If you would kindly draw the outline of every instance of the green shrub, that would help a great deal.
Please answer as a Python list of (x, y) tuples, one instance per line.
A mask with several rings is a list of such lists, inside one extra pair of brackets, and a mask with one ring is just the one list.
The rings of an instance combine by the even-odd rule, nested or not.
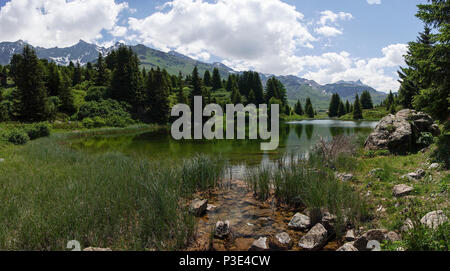
[(106, 123), (105, 119), (102, 118), (98, 116), (96, 116), (95, 118), (94, 116), (93, 122), (94, 122), (93, 124), (95, 128), (99, 128), (107, 126), (106, 125)]
[(94, 128), (94, 121), (90, 118), (86, 117), (88, 118), (84, 118), (82, 122), (84, 127), (90, 129), (90, 128)]
[(105, 98), (108, 90), (108, 88), (106, 87), (93, 86), (88, 89), (87, 94), (85, 98), (86, 101), (94, 101), (99, 102), (100, 100)]
[(37, 139), (38, 138), (50, 136), (50, 125), (47, 123), (43, 122), (41, 123), (35, 123), (30, 125), (25, 128), (25, 130), (31, 140)]
[(447, 132), (447, 134), (444, 134), (439, 137), (437, 141), (437, 148), (432, 155), (433, 161), (435, 162), (442, 163), (446, 169), (450, 168), (450, 133)]
[(433, 135), (432, 134), (428, 132), (423, 132), (425, 133), (421, 133), (416, 143), (420, 146), (426, 147), (432, 145), (434, 141)]
[(30, 139), (28, 135), (24, 130), (19, 129), (15, 129), (11, 131), (10, 131), (8, 135), (8, 141), (16, 145), (23, 145), (27, 143)]
[(134, 123), (129, 112), (130, 107), (128, 104), (119, 102), (114, 100), (109, 99), (107, 100), (93, 101), (89, 101), (82, 105), (77, 115), (77, 120), (83, 120), (89, 118), (93, 120), (97, 117), (101, 118), (105, 121), (99, 121), (95, 127), (102, 127), (107, 125), (114, 127), (124, 127)]

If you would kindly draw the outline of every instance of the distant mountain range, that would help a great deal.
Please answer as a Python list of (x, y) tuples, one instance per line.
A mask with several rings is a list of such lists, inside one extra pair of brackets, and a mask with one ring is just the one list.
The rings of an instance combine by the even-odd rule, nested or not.
[[(314, 81), (294, 76), (276, 76), (286, 86), (288, 98), (292, 104), (299, 99), (304, 103), (307, 97), (310, 97), (315, 107), (321, 109), (327, 109), (332, 93), (338, 93), (344, 101), (347, 100), (353, 102), (356, 93), (360, 94), (367, 89), (371, 93), (374, 103), (378, 104), (386, 98), (386, 94), (364, 84), (360, 81), (352, 82), (341, 81), (331, 84), (321, 85)], [(179, 53), (172, 51), (167, 53), (147, 47), (143, 45), (130, 46), (137, 54), (143, 67), (149, 68), (158, 66), (165, 69), (172, 74), (178, 74), (180, 71), (184, 74), (190, 74), (195, 66), (197, 66), (201, 75), (207, 70), (211, 71), (217, 67), (223, 77), (227, 76), (232, 73), (240, 73), (221, 63), (206, 63), (198, 61)], [(51, 48), (33, 47), (36, 51), (39, 58), (46, 59), (54, 62), (60, 65), (68, 65), (70, 61), (84, 65), (90, 62), (95, 62), (100, 52), (104, 55), (109, 54), (112, 50), (119, 47), (122, 43), (117, 43), (113, 46), (107, 48), (85, 42), (80, 40), (76, 45), (64, 48)], [(4, 42), (0, 43), (0, 65), (7, 65), (14, 54), (21, 53), (23, 48), (27, 44), (20, 40), (15, 42)], [(263, 84), (273, 75), (260, 74)]]

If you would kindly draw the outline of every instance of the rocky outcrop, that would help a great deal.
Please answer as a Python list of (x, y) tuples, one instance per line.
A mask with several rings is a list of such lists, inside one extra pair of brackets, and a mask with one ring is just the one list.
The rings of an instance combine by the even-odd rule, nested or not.
[(440, 165), (437, 163), (432, 163), (429, 167), (428, 169), (431, 170), (435, 170), (440, 168)]
[(385, 236), (386, 240), (388, 240), (392, 242), (400, 241), (401, 239), (400, 235), (393, 231), (388, 232)]
[(192, 201), (189, 207), (189, 211), (196, 216), (200, 216), (205, 213), (206, 209), (207, 211), (208, 200), (204, 200), (196, 199)]
[(311, 225), (310, 219), (308, 216), (298, 213), (296, 213), (289, 223), (288, 226), (290, 229), (299, 230), (304, 230), (308, 229)]
[(424, 170), (420, 169), (419, 169), (415, 172), (411, 172), (401, 177), (401, 178), (410, 180), (411, 181), (419, 180), (426, 176), (426, 172)]
[(438, 210), (438, 211), (429, 212), (420, 220), (422, 224), (430, 228), (435, 229), (439, 227), (441, 225), (448, 221), (448, 219), (442, 210)]
[(407, 185), (403, 184), (399, 184), (399, 185), (394, 186), (393, 191), (393, 195), (396, 197), (401, 197), (405, 196), (409, 194), (413, 191), (413, 187), (411, 187)]
[(404, 153), (417, 151), (424, 147), (417, 143), (422, 133), (430, 133), (436, 136), (440, 134), (439, 128), (433, 124), (433, 119), (428, 115), (422, 112), (418, 112), (414, 110), (407, 109), (399, 111), (395, 116), (391, 114), (382, 119), (368, 138), (365, 143), (365, 150), (388, 150), (394, 153)]
[(318, 223), (304, 236), (301, 238), (298, 244), (299, 246), (300, 247), (306, 250), (318, 250), (325, 246), (327, 241), (328, 233), (324, 226), (322, 224)]

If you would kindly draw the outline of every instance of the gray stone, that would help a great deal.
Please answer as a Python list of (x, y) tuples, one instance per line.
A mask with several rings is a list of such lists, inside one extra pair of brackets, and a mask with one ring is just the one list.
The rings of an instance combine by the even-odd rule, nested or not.
[(358, 251), (358, 249), (354, 247), (353, 243), (351, 241), (350, 243), (346, 243), (342, 246), (335, 251)]
[(440, 167), (441, 166), (437, 163), (432, 163), (429, 167), (428, 169), (431, 170), (439, 169)]
[(207, 204), (207, 211), (210, 212), (215, 211), (217, 208), (217, 206), (211, 204)]
[(222, 239), (226, 237), (230, 234), (230, 222), (228, 221), (222, 222), (224, 221), (219, 221), (216, 223), (215, 232), (215, 237)]
[(374, 229), (368, 231), (361, 236), (362, 237), (357, 238), (353, 245), (359, 251), (367, 251), (371, 250), (367, 248), (369, 241), (376, 241), (380, 243), (384, 241), (385, 239), (385, 235), (383, 231), (383, 230), (378, 229)]
[(448, 219), (442, 210), (437, 210), (439, 211), (435, 211), (427, 213), (420, 221), (422, 224), (430, 228), (435, 229), (439, 227), (441, 225), (448, 221)]
[(208, 204), (208, 200), (205, 199), (205, 200), (196, 199), (192, 201), (189, 208), (190, 212), (196, 216), (200, 216), (205, 213)]
[(345, 237), (343, 238), (347, 241), (354, 241), (356, 238), (355, 233), (353, 229), (351, 229), (347, 231)]
[(0, 158), (0, 163), (2, 163), (6, 160), (4, 158)]
[(329, 234), (334, 233), (334, 228), (336, 221), (337, 217), (334, 215), (328, 212), (325, 212), (322, 217), (321, 222), (321, 224), (325, 227)]
[(401, 229), (402, 232), (406, 232), (414, 228), (414, 225), (411, 219), (409, 218), (408, 217), (401, 228)]
[(338, 179), (344, 182), (351, 181), (354, 177), (354, 175), (349, 173), (336, 173), (335, 175), (337, 179)]
[(391, 231), (387, 233), (385, 237), (387, 241), (388, 240), (392, 242), (400, 241), (401, 239), (400, 235), (395, 232)]
[(307, 234), (301, 238), (298, 244), (299, 246), (300, 247), (306, 250), (318, 250), (325, 246), (327, 242), (328, 233), (324, 226), (319, 223), (309, 230)]
[(416, 143), (421, 133), (426, 132), (437, 133), (436, 126), (433, 126), (433, 119), (428, 115), (422, 112), (418, 112), (414, 110), (407, 109), (399, 111), (396, 115), (390, 114), (381, 120), (365, 142), (365, 150), (388, 150), (394, 153), (406, 153), (410, 151), (417, 151), (420, 147)]
[(270, 248), (277, 250), (289, 250), (292, 246), (292, 241), (288, 233), (284, 232), (280, 233), (279, 233), (273, 237), (269, 238), (269, 244)]
[(413, 191), (413, 187), (411, 187), (407, 185), (403, 184), (399, 184), (399, 185), (394, 186), (393, 191), (393, 195), (396, 197), (401, 197), (405, 196), (409, 194)]
[(266, 237), (262, 237), (254, 241), (249, 249), (249, 251), (265, 251), (269, 250), (268, 241)]
[(298, 213), (296, 213), (291, 220), (288, 225), (288, 226), (290, 229), (299, 230), (303, 230), (308, 229), (311, 225), (310, 219), (308, 216)]

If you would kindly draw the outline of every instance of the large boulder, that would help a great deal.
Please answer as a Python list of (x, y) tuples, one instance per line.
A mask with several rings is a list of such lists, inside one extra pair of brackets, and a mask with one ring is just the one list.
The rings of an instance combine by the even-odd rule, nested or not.
[(372, 241), (377, 241), (378, 243), (382, 243), (385, 239), (385, 234), (383, 230), (377, 229), (372, 229), (374, 230), (370, 230), (365, 233), (354, 242), (353, 245), (358, 251), (367, 251), (371, 250), (368, 246), (369, 242)]
[(327, 242), (328, 234), (327, 230), (325, 228), (322, 224), (318, 223), (304, 236), (301, 238), (298, 244), (299, 246), (300, 247), (306, 250), (318, 250), (325, 246)]
[(269, 240), (269, 245), (271, 249), (278, 250), (288, 250), (292, 247), (293, 243), (288, 233), (284, 232), (283, 232), (270, 237)]
[(442, 210), (438, 210), (438, 211), (429, 212), (420, 220), (422, 224), (430, 228), (435, 229), (439, 227), (441, 225), (448, 221), (448, 219), (447, 217)]
[(200, 216), (206, 212), (208, 203), (208, 200), (206, 200), (194, 199), (191, 203), (189, 207), (189, 210), (192, 214), (196, 216)]
[(268, 238), (264, 237), (262, 237), (257, 240), (254, 241), (249, 249), (249, 251), (268, 251), (269, 249)]
[(403, 184), (399, 184), (399, 185), (394, 186), (393, 191), (393, 195), (396, 197), (401, 197), (405, 196), (409, 194), (414, 190), (413, 187), (411, 187), (407, 185)]
[(394, 153), (405, 153), (413, 151), (418, 151), (421, 147), (417, 142), (420, 137), (421, 133), (430, 133), (436, 136), (440, 133), (439, 128), (433, 124), (433, 119), (428, 115), (422, 112), (418, 112), (414, 110), (407, 109), (399, 111), (395, 116), (391, 114), (382, 119), (368, 138), (365, 143), (365, 150), (388, 150)]

